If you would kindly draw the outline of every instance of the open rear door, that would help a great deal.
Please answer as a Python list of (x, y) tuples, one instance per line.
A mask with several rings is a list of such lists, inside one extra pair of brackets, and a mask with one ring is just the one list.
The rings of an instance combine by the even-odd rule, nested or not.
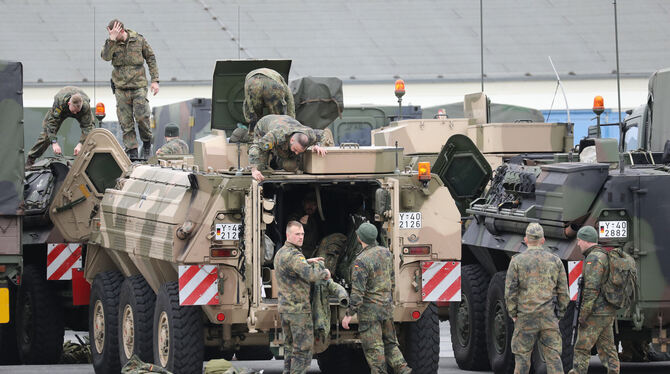
[(442, 149), (433, 167), (433, 173), (437, 174), (448, 188), (460, 210), (462, 215), (469, 203), (474, 199), (480, 196), (491, 178), (492, 171), (490, 166), (482, 154), (468, 137), (464, 135), (457, 134), (450, 137)]
[(105, 129), (94, 129), (87, 137), (78, 156), (53, 200), (50, 209), (50, 217), (65, 239), (70, 242), (84, 242), (90, 236), (92, 219), (96, 213), (105, 189), (114, 187), (118, 178), (129, 169), (131, 162), (112, 133)]

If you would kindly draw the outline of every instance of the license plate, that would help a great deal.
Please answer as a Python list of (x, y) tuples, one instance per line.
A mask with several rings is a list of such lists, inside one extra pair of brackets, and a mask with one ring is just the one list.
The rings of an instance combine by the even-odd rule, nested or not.
[(628, 221), (599, 221), (599, 238), (628, 238)]
[(399, 229), (417, 229), (421, 228), (422, 220), (422, 214), (419, 212), (400, 212), (399, 215)]
[(215, 224), (215, 240), (239, 240), (240, 224)]
[(7, 323), (10, 321), (9, 308), (10, 310), (9, 303), (9, 289), (4, 287), (0, 289), (0, 323)]

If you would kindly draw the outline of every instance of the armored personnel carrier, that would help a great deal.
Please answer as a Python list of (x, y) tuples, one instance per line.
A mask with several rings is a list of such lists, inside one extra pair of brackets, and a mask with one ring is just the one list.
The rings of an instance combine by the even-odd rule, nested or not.
[[(275, 171), (259, 184), (246, 172), (248, 143), (228, 143), (227, 135), (242, 118), (243, 81), (247, 72), (259, 67), (270, 67), (287, 76), (291, 61), (218, 61), (214, 70), (212, 134), (195, 141), (193, 163), (178, 168), (131, 163), (112, 134), (102, 128), (92, 131), (51, 205), (51, 218), (67, 240), (86, 242), (85, 276), (92, 284), (89, 313), (89, 329), (95, 373), (115, 373), (133, 354), (179, 373), (201, 373), (203, 357), (267, 358), (281, 355), (282, 337), (272, 259), (275, 251), (283, 244), (286, 222), (308, 192), (315, 196), (326, 234), (342, 234), (348, 244), (324, 254), (335, 268), (335, 281), (347, 286), (350, 262), (356, 255), (354, 230), (360, 222), (370, 221), (381, 231), (378, 239), (394, 253), (394, 315), (403, 352), (415, 373), (437, 373), (439, 334), (436, 306), (429, 302), (440, 297), (458, 301), (461, 216), (441, 175), (431, 174), (428, 163), (415, 168), (404, 168), (402, 147), (331, 147), (324, 158), (306, 151), (302, 173)], [(357, 330), (341, 330), (339, 325), (342, 315), (334, 304), (324, 346), (315, 349), (322, 372), (365, 372), (368, 368), (360, 353)], [(446, 281), (437, 280), (431, 297), (422, 285), (439, 269), (453, 275)], [(440, 168), (448, 174), (449, 164)]]

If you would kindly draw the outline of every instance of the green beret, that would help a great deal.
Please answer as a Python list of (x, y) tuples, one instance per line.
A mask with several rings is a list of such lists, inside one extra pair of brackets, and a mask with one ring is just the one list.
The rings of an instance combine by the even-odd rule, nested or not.
[(539, 223), (531, 223), (527, 226), (526, 230), (525, 235), (528, 239), (533, 240), (539, 240), (544, 238), (544, 233), (543, 229)]
[(373, 245), (376, 244), (376, 240), (378, 232), (376, 227), (373, 224), (365, 222), (366, 223), (362, 223), (356, 231), (358, 238), (363, 242), (369, 245)]
[(179, 127), (177, 124), (173, 123), (168, 123), (165, 128), (165, 134), (164, 132), (165, 137), (178, 137), (179, 135)]
[(598, 234), (596, 230), (596, 229), (591, 226), (582, 226), (584, 227), (580, 228), (577, 234), (577, 238), (581, 239), (587, 242), (593, 243), (597, 243), (598, 241)]

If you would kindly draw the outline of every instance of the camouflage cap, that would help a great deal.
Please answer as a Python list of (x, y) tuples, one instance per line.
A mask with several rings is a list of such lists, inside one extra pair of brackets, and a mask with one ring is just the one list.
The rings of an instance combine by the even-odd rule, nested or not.
[(378, 232), (377, 229), (372, 223), (363, 222), (356, 231), (358, 238), (363, 242), (369, 245), (375, 245), (377, 236)]
[(178, 137), (179, 135), (179, 126), (176, 124), (171, 122), (166, 125), (165, 130), (165, 134), (164, 132), (165, 137)]
[(544, 237), (544, 232), (542, 226), (538, 223), (533, 222), (528, 225), (526, 229), (525, 235), (528, 239), (532, 240), (536, 240), (543, 239)]
[(598, 241), (598, 234), (596, 230), (596, 229), (591, 226), (582, 226), (584, 227), (580, 228), (577, 234), (577, 238), (578, 238), (587, 242), (592, 243), (597, 243)]

